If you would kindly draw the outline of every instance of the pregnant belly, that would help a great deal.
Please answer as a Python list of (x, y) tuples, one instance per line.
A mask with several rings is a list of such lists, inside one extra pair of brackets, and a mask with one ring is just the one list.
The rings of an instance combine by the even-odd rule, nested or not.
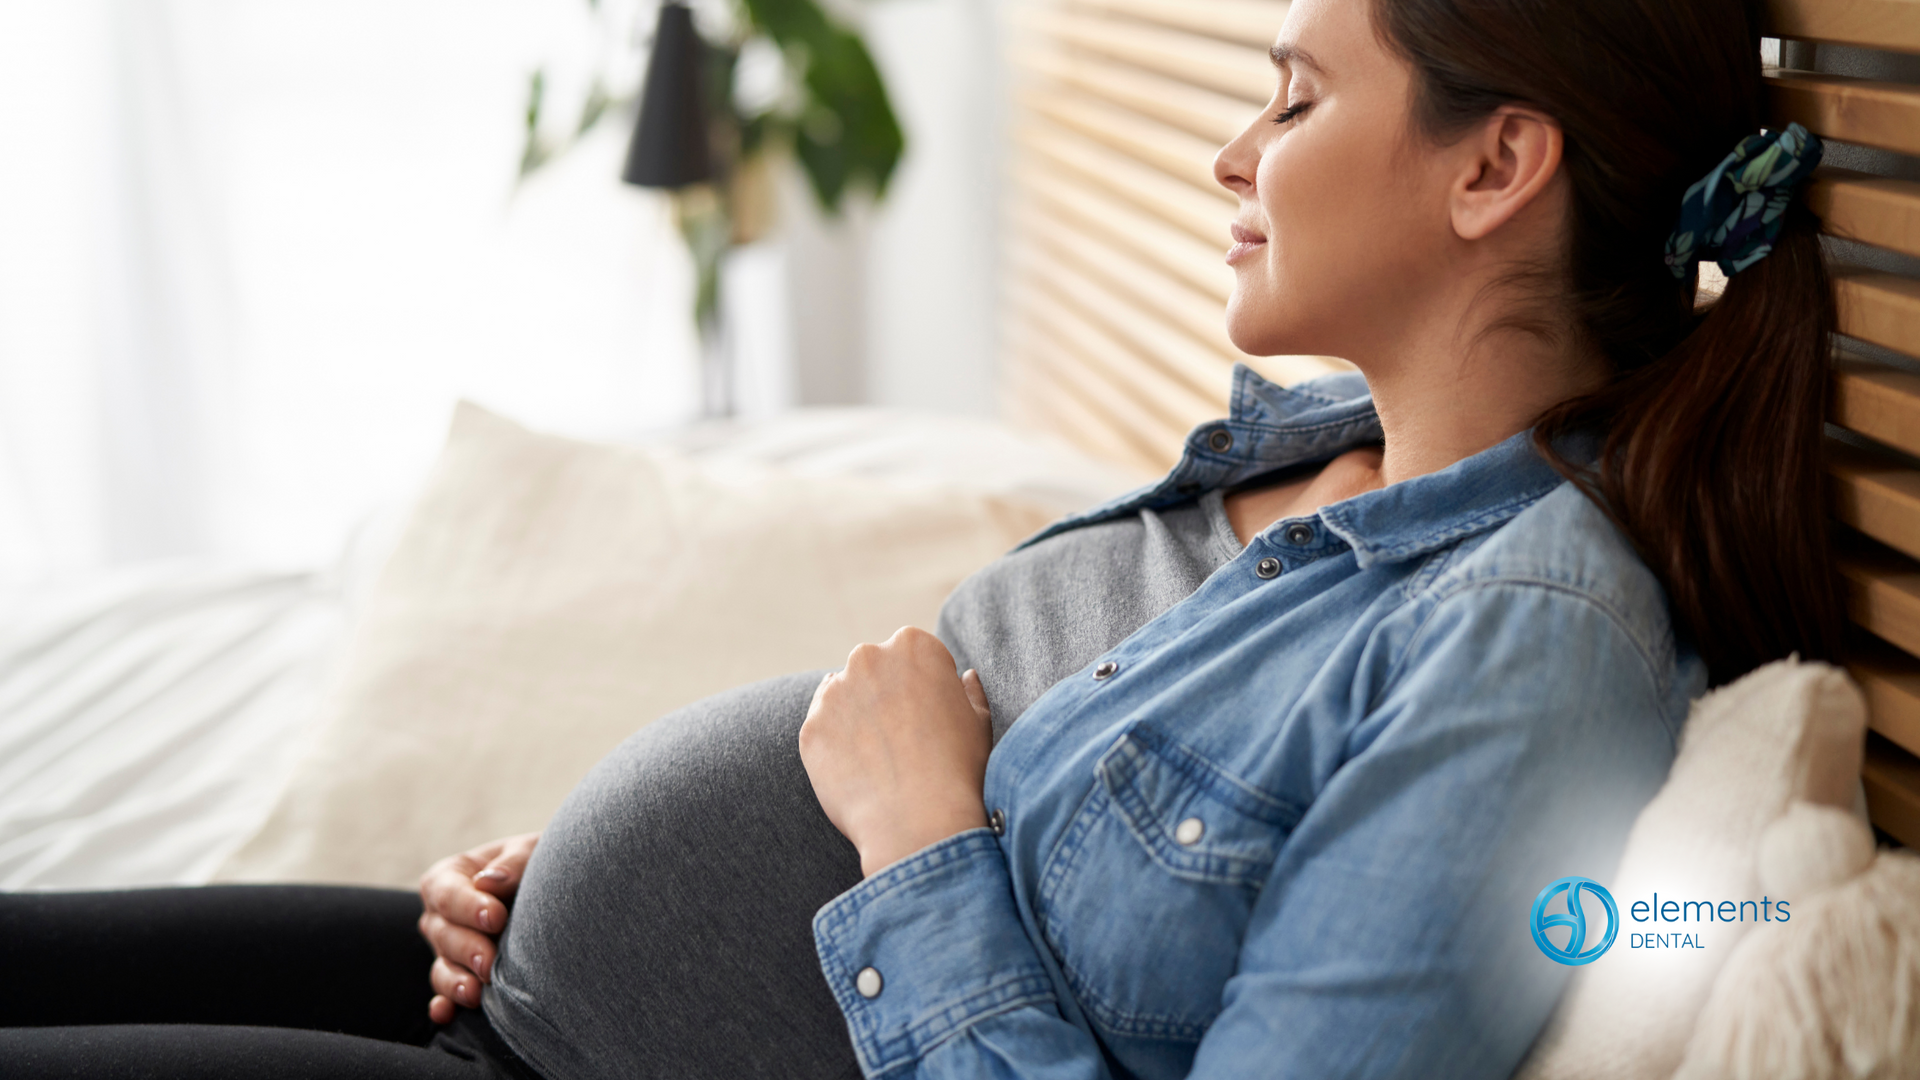
[(844, 1023), (819, 969), (810, 929), (814, 911), (860, 880), (857, 855), (820, 812), (797, 752), (797, 733), (820, 673), (764, 681), (702, 701), (647, 726), (604, 759), (568, 797), (543, 835), (515, 902), (485, 1003), (486, 1015), (514, 1049), (550, 1080), (596, 1077), (839, 1077), (853, 1074), (855, 1061)]

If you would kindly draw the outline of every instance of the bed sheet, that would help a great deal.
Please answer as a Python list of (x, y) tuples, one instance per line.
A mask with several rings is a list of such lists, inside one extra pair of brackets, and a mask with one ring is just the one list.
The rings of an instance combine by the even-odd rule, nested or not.
[(0, 888), (93, 888), (202, 881), (262, 816), (301, 752), (304, 719), (319, 691), (347, 613), (338, 578), (325, 573), (253, 573), (200, 566), (155, 565), (22, 591), (0, 601), (8, 616), (0, 634)]

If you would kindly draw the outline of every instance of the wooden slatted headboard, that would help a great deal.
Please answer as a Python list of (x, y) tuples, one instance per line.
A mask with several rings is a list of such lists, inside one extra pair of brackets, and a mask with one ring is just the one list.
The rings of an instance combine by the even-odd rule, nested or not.
[[(1837, 359), (1830, 422), (1849, 433), (1833, 441), (1830, 461), (1835, 516), (1844, 524), (1840, 561), (1851, 616), (1864, 631), (1853, 672), (1868, 694), (1872, 729), (1863, 776), (1872, 818), (1880, 828), (1910, 846), (1920, 846), (1920, 691), (1920, 514), (1920, 430), (1920, 277), (1910, 272), (1920, 256), (1920, 183), (1826, 166), (1808, 193), (1829, 234), (1856, 242), (1843, 252), (1838, 286), (1843, 342)], [(1769, 110), (1776, 125), (1797, 120), (1830, 141), (1902, 155), (1920, 154), (1920, 86), (1782, 69), (1768, 75)], [(1897, 53), (1920, 53), (1920, 0), (1771, 0), (1771, 32), (1790, 41), (1839, 44)], [(1873, 270), (1845, 265), (1850, 258), (1894, 268)], [(1895, 159), (1884, 171), (1920, 175)]]
[[(1285, 0), (1020, 0), (1012, 5), (1011, 64), (1015, 82), (1004, 316), (1003, 395), (1009, 419), (1062, 434), (1095, 453), (1156, 471), (1170, 466), (1191, 426), (1224, 414), (1230, 366), (1240, 360), (1285, 383), (1340, 369), (1342, 361), (1315, 357), (1250, 358), (1239, 353), (1224, 335), (1224, 304), (1233, 282), (1223, 257), (1235, 201), (1212, 181), (1211, 158), (1267, 102), (1272, 74), (1265, 52), (1287, 11)], [(1843, 267), (1838, 281), (1844, 342), (1836, 362), (1832, 423), (1846, 431), (1833, 441), (1834, 514), (1843, 524), (1841, 567), (1853, 619), (1864, 631), (1854, 673), (1868, 693), (1873, 722), (1863, 779), (1875, 825), (1906, 844), (1920, 846), (1920, 411), (1920, 193), (1920, 182), (1831, 167), (1823, 169), (1808, 195), (1829, 230), (1881, 269)], [(1920, 155), (1920, 86), (1780, 68), (1767, 76), (1773, 123), (1800, 122), (1830, 141), (1902, 155)], [(1787, 40), (1920, 55), (1920, 0), (1769, 0), (1770, 33)], [(1920, 176), (1914, 162), (1881, 154), (1887, 173)]]

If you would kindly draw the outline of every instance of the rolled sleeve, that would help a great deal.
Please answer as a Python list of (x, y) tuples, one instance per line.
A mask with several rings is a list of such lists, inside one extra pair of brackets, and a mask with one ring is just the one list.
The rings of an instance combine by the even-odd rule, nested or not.
[[(813, 926), (822, 971), (846, 1019), (863, 1071), (872, 1078), (911, 1068), (938, 1046), (987, 1019), (1028, 1006), (1054, 1007), (1053, 987), (1023, 927), (1003, 852), (990, 830), (976, 829), (948, 838), (878, 872), (818, 911)], [(870, 999), (860, 991), (860, 973), (870, 968), (879, 974), (879, 992)]]

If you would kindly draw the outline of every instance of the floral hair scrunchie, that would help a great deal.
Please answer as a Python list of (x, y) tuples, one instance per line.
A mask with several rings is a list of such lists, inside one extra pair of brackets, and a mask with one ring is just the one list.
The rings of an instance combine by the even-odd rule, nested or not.
[(1798, 123), (1790, 123), (1784, 130), (1748, 136), (1720, 164), (1686, 191), (1678, 224), (1666, 244), (1665, 262), (1677, 279), (1685, 279), (1697, 262), (1712, 260), (1730, 277), (1769, 255), (1782, 229), (1784, 215), (1797, 187), (1811, 175), (1823, 156), (1823, 142)]

